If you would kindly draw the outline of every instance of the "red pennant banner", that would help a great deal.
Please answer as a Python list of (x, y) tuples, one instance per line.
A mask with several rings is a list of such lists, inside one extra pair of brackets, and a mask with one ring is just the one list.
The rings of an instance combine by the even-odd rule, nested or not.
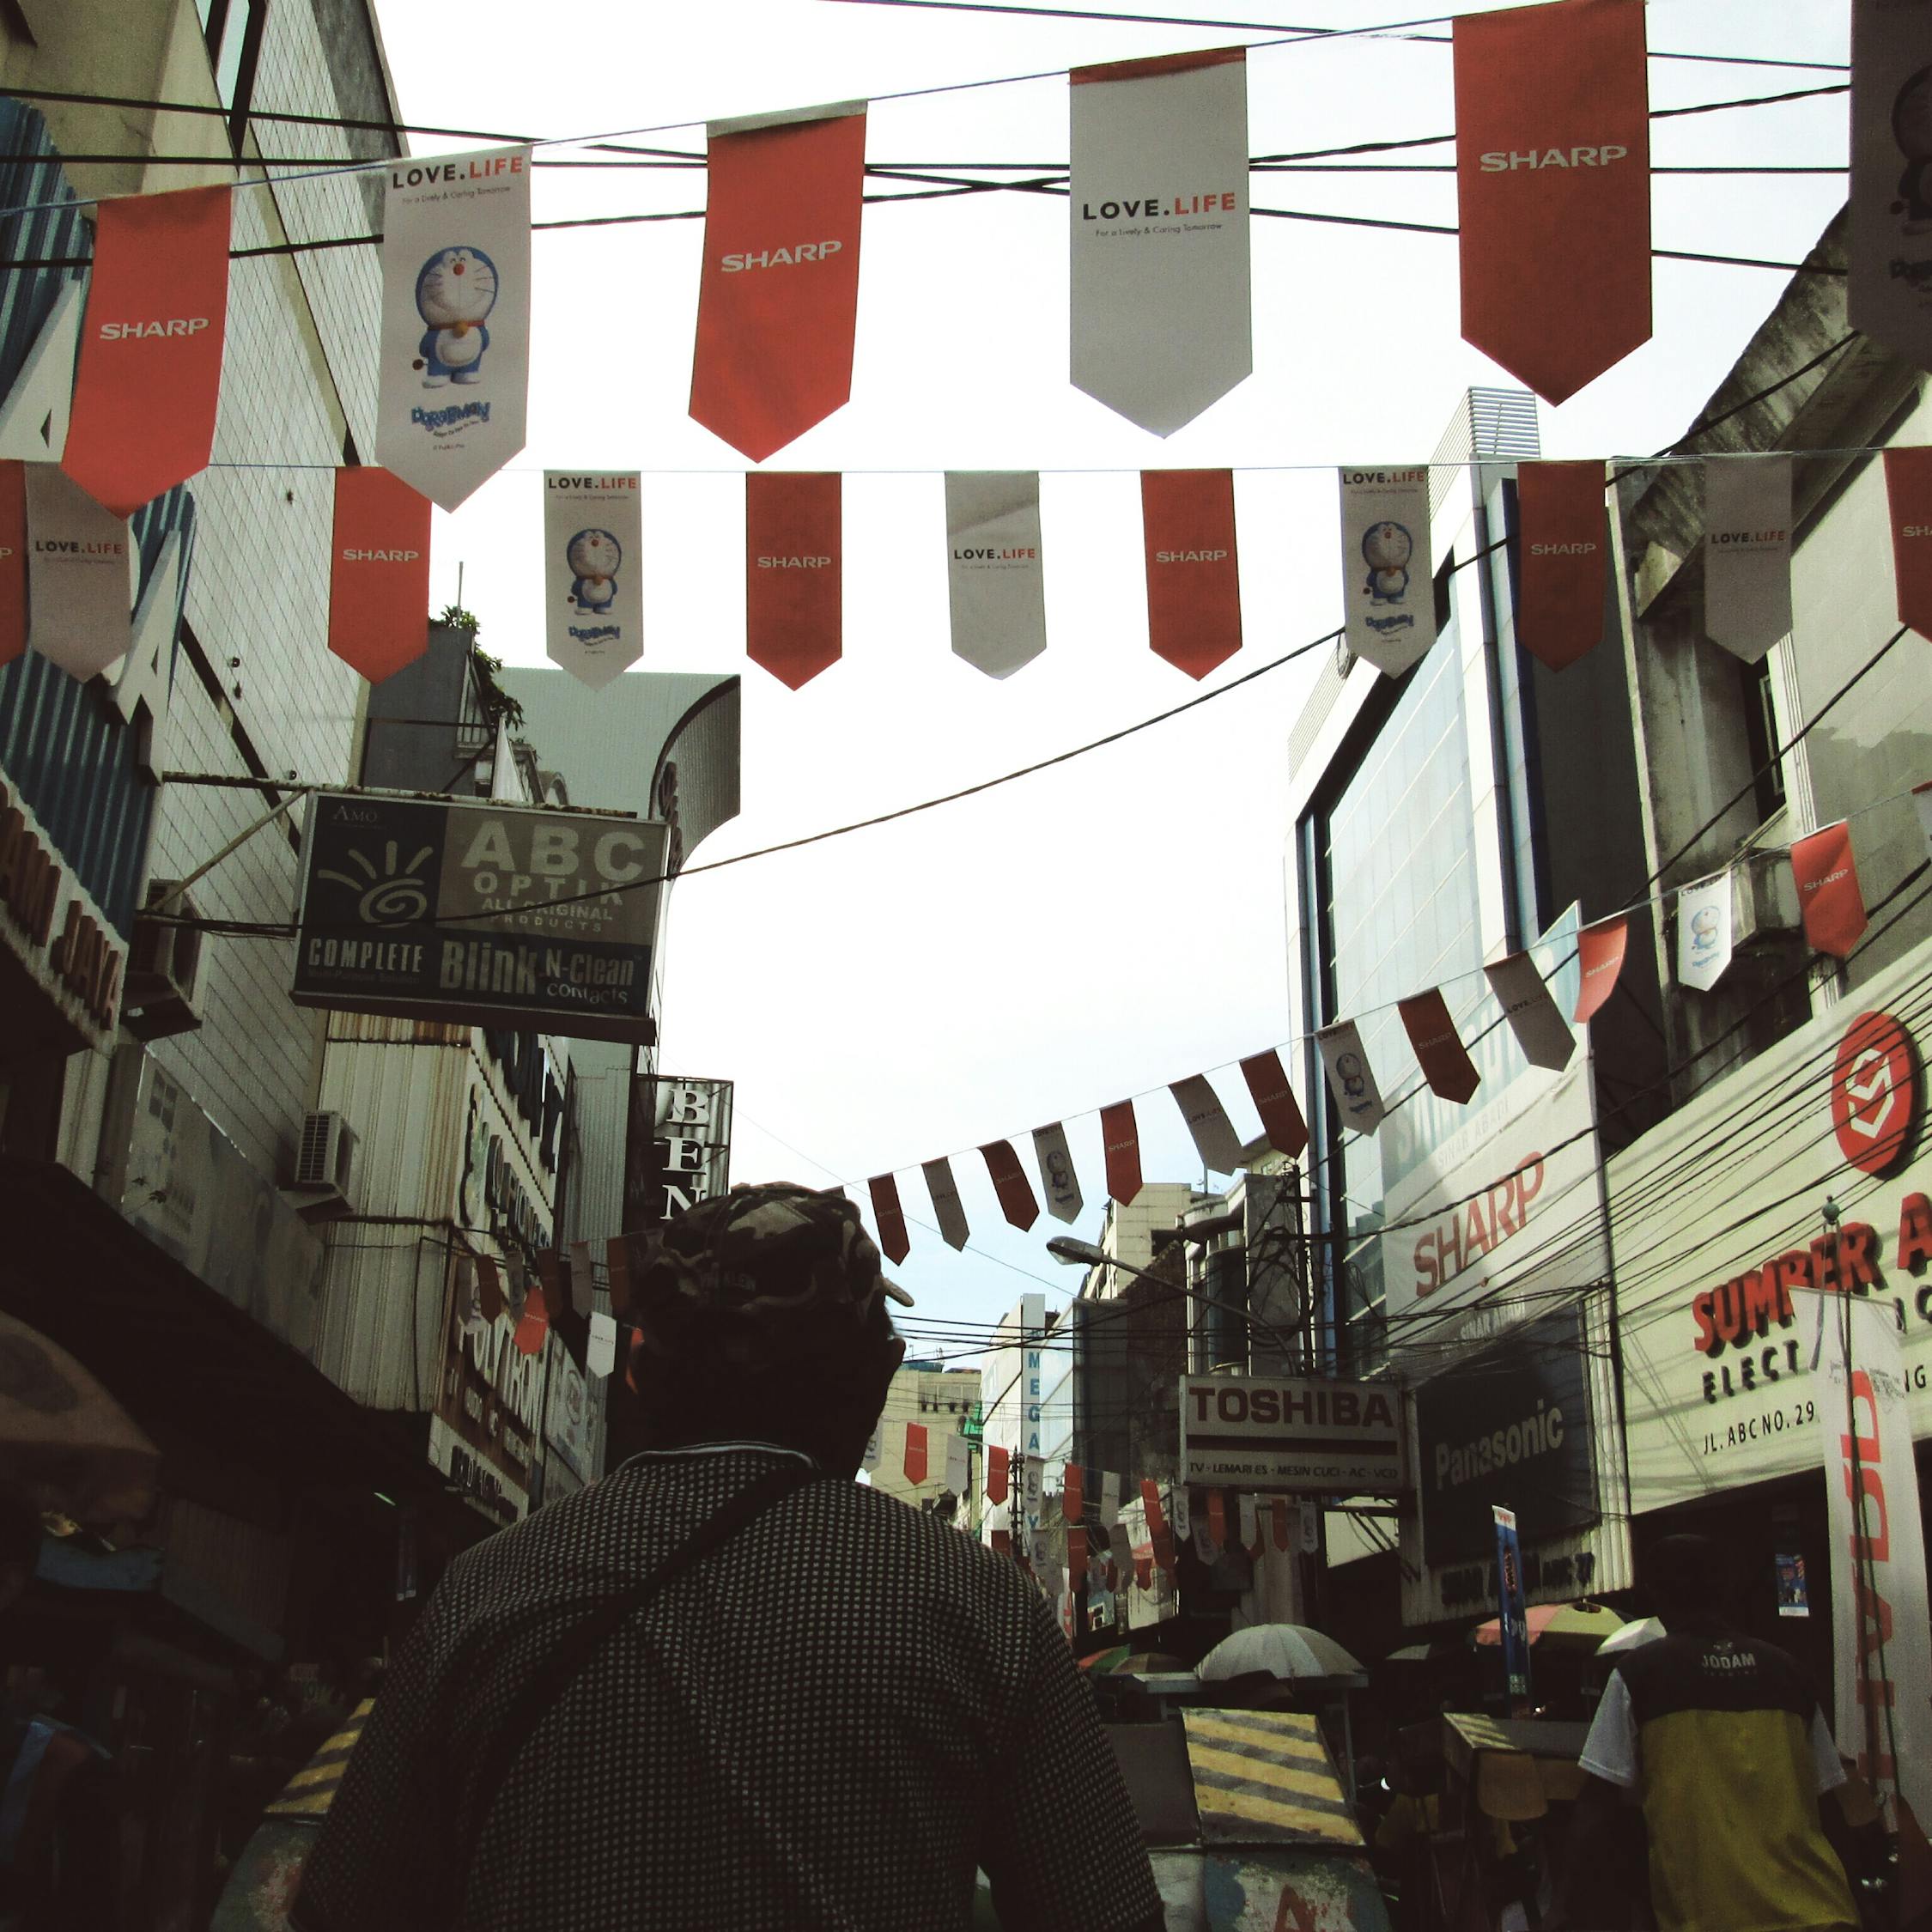
[(227, 185), (103, 200), (97, 206), (94, 254), (62, 469), (99, 504), (123, 518), (206, 466), (212, 448), (220, 383), (228, 282), (231, 194)]
[(549, 1307), (543, 1285), (532, 1283), (527, 1290), (522, 1315), (518, 1321), (513, 1337), (516, 1348), (525, 1355), (535, 1355), (543, 1349), (550, 1327)]
[(605, 1244), (611, 1308), (613, 1316), (622, 1316), (630, 1307), (631, 1291), (629, 1241), (627, 1236), (610, 1236)]
[(903, 1464), (905, 1478), (909, 1484), (916, 1486), (926, 1482), (928, 1467), (928, 1443), (927, 1425), (908, 1422), (906, 1425)]
[(385, 470), (366, 466), (338, 468), (336, 471), (328, 647), (372, 683), (384, 680), (428, 649), (431, 507), (429, 500)]
[(1010, 1557), (1012, 1553), (1011, 1535), (1008, 1531), (996, 1528), (990, 1531), (990, 1546), (996, 1554)]
[(1456, 18), (1452, 29), (1463, 337), (1552, 404), (1563, 401), (1651, 337), (1649, 167), (1644, 15), (1642, 0), (1564, 0)]
[(1308, 1126), (1277, 1053), (1270, 1049), (1240, 1061), (1240, 1068), (1272, 1147), (1289, 1159), (1300, 1156), (1310, 1140)]
[(1176, 1574), (1176, 1560), (1174, 1536), (1170, 1529), (1164, 1527), (1153, 1533), (1152, 1540), (1153, 1559), (1156, 1566), (1170, 1576)]
[(1100, 1109), (1109, 1194), (1115, 1201), (1123, 1206), (1130, 1204), (1140, 1190), (1142, 1184), (1137, 1124), (1132, 1102), (1128, 1100)]
[(1038, 1218), (1038, 1205), (1019, 1160), (1010, 1142), (1002, 1140), (983, 1145), (981, 1150), (1002, 1211), (1011, 1224), (1023, 1230), (1029, 1229)]
[(19, 460), (0, 460), (0, 666), (22, 655), (27, 645), (27, 550), (25, 467)]
[(1166, 1521), (1158, 1484), (1154, 1479), (1143, 1479), (1139, 1484), (1146, 1522), (1151, 1532), (1157, 1534), (1164, 1531)]
[(1084, 1590), (1088, 1561), (1087, 1537), (1083, 1528), (1070, 1528), (1067, 1532), (1067, 1569), (1071, 1585), (1077, 1591)]
[(1270, 1512), (1271, 1535), (1274, 1548), (1279, 1552), (1285, 1552), (1289, 1549), (1287, 1505), (1285, 1498), (1272, 1498)]
[(895, 1176), (890, 1174), (872, 1177), (867, 1183), (882, 1250), (894, 1263), (903, 1261), (909, 1251), (909, 1240)]
[(479, 1308), (485, 1324), (493, 1324), (504, 1311), (504, 1303), (499, 1271), (493, 1258), (484, 1255), (477, 1260)]
[(838, 660), (841, 653), (842, 576), (841, 477), (835, 473), (752, 473), (746, 476), (747, 648), (749, 656), (794, 691)]
[(1479, 1085), (1479, 1075), (1460, 1039), (1441, 990), (1433, 989), (1398, 1001), (1398, 1011), (1419, 1066), (1431, 1090), (1440, 1097), (1458, 1104), (1467, 1102)]
[(1064, 1520), (1070, 1525), (1080, 1522), (1084, 1516), (1084, 1471), (1082, 1466), (1069, 1462), (1065, 1470), (1061, 1496), (1061, 1509)]
[(714, 124), (708, 139), (707, 213), (690, 414), (754, 461), (762, 461), (847, 402), (850, 394), (858, 285), (866, 120), (863, 106), (761, 124)]
[(1530, 654), (1552, 671), (1560, 671), (1595, 648), (1604, 635), (1607, 550), (1607, 521), (1604, 465), (1599, 461), (1522, 462), (1517, 472), (1520, 533), (1520, 586), (1516, 617), (1516, 639)]
[(1006, 1501), (1009, 1489), (1009, 1450), (1004, 1447), (990, 1446), (987, 1451), (986, 1493), (988, 1502), (998, 1504)]
[(1888, 448), (1883, 453), (1892, 535), (1899, 619), (1923, 635), (1932, 639), (1932, 447)]
[(1242, 647), (1242, 627), (1232, 477), (1229, 471), (1147, 471), (1141, 477), (1150, 643), (1154, 653), (1199, 680)]
[(1790, 849), (1790, 860), (1797, 887), (1805, 935), (1814, 950), (1842, 959), (1848, 957), (1868, 924), (1846, 822), (1838, 822), (1796, 841)]
[(544, 1300), (546, 1309), (561, 1311), (567, 1303), (563, 1291), (560, 1255), (554, 1249), (538, 1250), (535, 1259)]
[(1224, 1493), (1218, 1490), (1212, 1490), (1207, 1494), (1206, 1524), (1209, 1538), (1217, 1551), (1225, 1549), (1227, 1543), (1225, 1504)]
[(1573, 1017), (1577, 1024), (1587, 1024), (1602, 1006), (1613, 993), (1625, 956), (1628, 936), (1627, 920), (1619, 916), (1581, 929), (1578, 934), (1579, 993)]
[(1144, 1591), (1151, 1590), (1153, 1581), (1153, 1563), (1151, 1558), (1142, 1558), (1136, 1556), (1133, 1564), (1136, 1587)]

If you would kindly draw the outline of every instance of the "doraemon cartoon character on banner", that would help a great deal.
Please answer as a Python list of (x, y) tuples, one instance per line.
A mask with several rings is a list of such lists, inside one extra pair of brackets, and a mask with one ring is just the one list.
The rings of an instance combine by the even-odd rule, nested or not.
[(600, 689), (642, 655), (641, 601), (641, 527), (639, 476), (635, 472), (545, 471), (544, 524), (547, 655), (592, 689)]
[(462, 155), (397, 161), (388, 166), (384, 219), (381, 359), (376, 454), (380, 464), (446, 510), (453, 510), (525, 445), (529, 349), (530, 284), (530, 149), (519, 146)]
[(1364, 1134), (1373, 1133), (1384, 1117), (1386, 1109), (1356, 1023), (1345, 1020), (1317, 1030), (1316, 1042), (1341, 1125)]
[(1145, 429), (1164, 437), (1191, 421), (1252, 373), (1252, 346), (1246, 52), (1236, 47), (1075, 69), (1070, 73), (1071, 377), (1075, 386)]
[(1683, 887), (1676, 897), (1677, 939), (1677, 979), (1681, 985), (1705, 993), (1712, 988), (1730, 964), (1733, 948), (1733, 883), (1728, 871)]
[(1430, 531), (1429, 469), (1420, 466), (1380, 469), (1344, 468), (1340, 473), (1340, 519), (1347, 647), (1388, 676), (1399, 676), (1425, 654), (1435, 641), (1435, 605)]
[(1932, 368), (1932, 0), (1854, 0), (1851, 27), (1851, 120), (1849, 258), (1849, 318), (1854, 328), (1880, 341), (1917, 368)]
[(132, 642), (130, 534), (126, 521), (104, 508), (56, 465), (29, 463), (26, 467), (26, 519), (28, 558), (29, 646), (77, 680), (87, 681), (127, 653)]

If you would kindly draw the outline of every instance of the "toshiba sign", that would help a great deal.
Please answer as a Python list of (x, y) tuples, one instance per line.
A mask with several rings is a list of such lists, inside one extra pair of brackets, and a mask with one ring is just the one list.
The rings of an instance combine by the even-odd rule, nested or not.
[(1388, 1495), (1398, 1492), (1402, 1484), (1401, 1423), (1398, 1394), (1390, 1385), (1309, 1377), (1268, 1378), (1217, 1375), (1183, 1377), (1181, 1383), (1181, 1481), (1199, 1485), (1261, 1492)]

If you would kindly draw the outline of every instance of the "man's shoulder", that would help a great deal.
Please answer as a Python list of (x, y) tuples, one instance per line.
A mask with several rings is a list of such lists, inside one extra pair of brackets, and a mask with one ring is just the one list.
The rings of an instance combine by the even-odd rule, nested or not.
[(1808, 1715), (1817, 1701), (1801, 1668), (1789, 1653), (1768, 1642), (1734, 1632), (1711, 1633), (1676, 1631), (1619, 1658), (1616, 1668), (1627, 1686), (1639, 1722), (1684, 1709), (1785, 1710), (1801, 1717)]

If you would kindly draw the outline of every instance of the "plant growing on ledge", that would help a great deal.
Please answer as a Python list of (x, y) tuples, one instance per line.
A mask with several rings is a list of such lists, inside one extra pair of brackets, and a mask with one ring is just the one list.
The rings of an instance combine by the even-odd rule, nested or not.
[(507, 722), (513, 733), (519, 732), (525, 720), (521, 703), (502, 690), (499, 679), (503, 660), (483, 651), (476, 641), (480, 626), (475, 615), (453, 602), (439, 612), (434, 621), (440, 625), (467, 631), (471, 639), (471, 654), (476, 674), (479, 697), (487, 724), (493, 731), (501, 722)]

